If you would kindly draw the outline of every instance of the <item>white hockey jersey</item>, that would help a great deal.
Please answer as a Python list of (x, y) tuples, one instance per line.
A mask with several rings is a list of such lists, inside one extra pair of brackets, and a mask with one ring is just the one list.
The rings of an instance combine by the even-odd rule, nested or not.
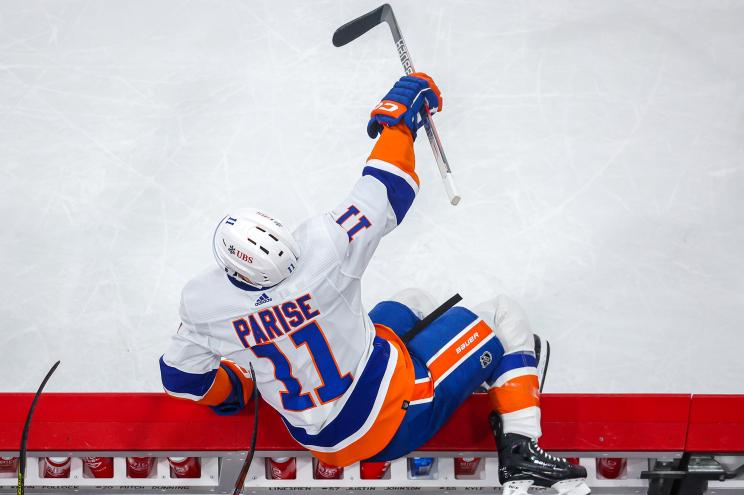
[(247, 369), (252, 364), (261, 396), (282, 415), (292, 436), (326, 462), (342, 466), (372, 456), (384, 448), (403, 418), (402, 401), (409, 400), (414, 381), (412, 364), (404, 346), (393, 333), (384, 328), (375, 328), (361, 303), (360, 279), (381, 239), (401, 222), (415, 197), (419, 183), (414, 171), (412, 141), (404, 129), (386, 129), (352, 191), (334, 210), (306, 220), (293, 232), (301, 251), (297, 270), (286, 280), (274, 287), (261, 291), (228, 276), (217, 266), (192, 279), (183, 290), (180, 311), (182, 325), (161, 360), (162, 381), (169, 395), (200, 401), (208, 392), (223, 356)]

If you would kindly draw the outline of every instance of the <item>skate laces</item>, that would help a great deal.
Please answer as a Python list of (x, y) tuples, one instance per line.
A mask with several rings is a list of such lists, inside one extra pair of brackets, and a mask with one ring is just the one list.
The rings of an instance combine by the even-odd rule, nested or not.
[(550, 460), (556, 462), (566, 462), (565, 459), (554, 456), (544, 451), (534, 439), (531, 439), (530, 442), (535, 450), (542, 455), (546, 457)]

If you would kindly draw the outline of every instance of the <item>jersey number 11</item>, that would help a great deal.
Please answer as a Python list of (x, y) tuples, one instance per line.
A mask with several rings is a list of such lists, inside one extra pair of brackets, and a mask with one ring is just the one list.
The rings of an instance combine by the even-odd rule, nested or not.
[[(314, 390), (321, 405), (337, 399), (348, 389), (353, 380), (351, 373), (341, 374), (334, 356), (320, 327), (314, 320), (289, 335), (296, 348), (305, 345), (312, 359), (322, 384)], [(313, 397), (310, 393), (302, 393), (302, 386), (292, 372), (291, 364), (286, 356), (274, 342), (253, 346), (250, 348), (257, 357), (271, 360), (275, 368), (275, 375), (284, 385), (286, 391), (280, 392), (281, 400), (285, 410), (294, 411), (303, 411), (317, 406)]]

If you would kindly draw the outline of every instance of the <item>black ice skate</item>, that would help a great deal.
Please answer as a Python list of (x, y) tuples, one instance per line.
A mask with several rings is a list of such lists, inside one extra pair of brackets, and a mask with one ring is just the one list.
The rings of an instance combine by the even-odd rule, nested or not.
[(559, 495), (589, 495), (590, 490), (585, 481), (587, 472), (584, 467), (569, 463), (566, 459), (555, 457), (543, 451), (534, 439), (515, 433), (503, 433), (501, 427), (501, 421), (497, 413), (493, 412), (488, 416), (498, 447), (499, 469), (499, 480), (502, 486), (502, 495), (527, 495), (527, 490), (532, 486), (544, 488), (550, 487), (556, 490)]

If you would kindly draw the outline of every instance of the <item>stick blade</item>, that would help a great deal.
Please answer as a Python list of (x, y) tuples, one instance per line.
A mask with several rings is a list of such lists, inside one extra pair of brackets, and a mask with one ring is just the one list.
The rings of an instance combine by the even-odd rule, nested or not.
[(384, 4), (379, 7), (363, 15), (344, 24), (335, 31), (332, 38), (333, 45), (337, 47), (341, 47), (358, 38), (376, 26), (384, 21), (387, 13), (391, 8), (388, 4)]

